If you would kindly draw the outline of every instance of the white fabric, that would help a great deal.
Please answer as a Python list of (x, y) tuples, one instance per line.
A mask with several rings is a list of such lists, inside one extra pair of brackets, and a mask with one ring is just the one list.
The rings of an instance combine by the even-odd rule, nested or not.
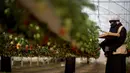
[(126, 50), (127, 45), (125, 44), (123, 44), (123, 45), (119, 47), (116, 51), (117, 52), (113, 52), (113, 54), (127, 54), (127, 48)]
[(120, 17), (116, 15), (117, 16), (110, 17), (109, 20), (120, 20)]
[(122, 26), (120, 26), (117, 33), (120, 33), (122, 28), (124, 27)]
[[(120, 46), (116, 51), (117, 52), (113, 52), (113, 54), (127, 54), (127, 48), (126, 50), (127, 46), (128, 45), (124, 44)], [(117, 33), (120, 33), (122, 28), (124, 27), (122, 26), (120, 26)]]

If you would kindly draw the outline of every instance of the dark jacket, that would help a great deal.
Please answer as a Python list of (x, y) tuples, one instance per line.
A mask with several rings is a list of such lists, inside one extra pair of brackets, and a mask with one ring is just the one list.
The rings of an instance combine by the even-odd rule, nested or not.
[[(111, 52), (116, 51), (116, 49), (122, 45), (125, 41), (126, 37), (126, 29), (123, 27), (120, 32), (120, 37), (112, 36), (107, 36), (104, 41), (100, 43), (100, 47), (103, 49), (104, 53), (106, 51), (104, 50), (107, 45), (109, 48), (110, 53)], [(109, 31), (114, 33), (118, 33), (117, 32), (120, 26), (122, 26), (121, 22), (120, 24), (112, 26), (111, 26)]]

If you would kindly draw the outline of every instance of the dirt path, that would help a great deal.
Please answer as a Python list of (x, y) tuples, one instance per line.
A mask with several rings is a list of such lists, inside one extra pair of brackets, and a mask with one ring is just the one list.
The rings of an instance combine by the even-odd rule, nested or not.
[[(16, 69), (16, 67), (12, 69), (14, 71), (11, 73), (64, 73), (64, 66), (61, 66), (61, 64), (47, 64), (49, 65), (42, 66), (38, 66), (28, 67), (30, 66), (26, 67), (18, 67), (20, 68), (17, 67)], [(76, 73), (104, 73), (105, 68), (104, 70), (105, 66), (105, 65), (98, 63), (95, 62), (95, 63), (88, 64), (90, 65), (83, 63), (85, 64), (81, 63), (83, 64), (77, 64), (76, 67)]]

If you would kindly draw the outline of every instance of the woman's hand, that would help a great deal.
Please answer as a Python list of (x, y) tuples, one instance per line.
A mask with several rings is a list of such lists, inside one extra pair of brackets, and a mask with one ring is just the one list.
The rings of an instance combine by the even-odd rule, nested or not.
[(102, 38), (107, 36), (111, 33), (108, 32), (106, 32), (104, 33), (98, 37)]
[(103, 33), (103, 34), (99, 36), (99, 38), (103, 38), (107, 36), (115, 36), (119, 37), (121, 35), (118, 33), (107, 32)]

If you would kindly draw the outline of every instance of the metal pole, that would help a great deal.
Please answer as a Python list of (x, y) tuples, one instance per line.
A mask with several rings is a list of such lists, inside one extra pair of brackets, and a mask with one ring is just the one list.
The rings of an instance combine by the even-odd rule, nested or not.
[(39, 59), (40, 57), (38, 55), (37, 60), (37, 66), (39, 66)]
[(23, 57), (21, 57), (21, 67), (23, 67)]
[(32, 66), (32, 57), (30, 57), (30, 66)]

